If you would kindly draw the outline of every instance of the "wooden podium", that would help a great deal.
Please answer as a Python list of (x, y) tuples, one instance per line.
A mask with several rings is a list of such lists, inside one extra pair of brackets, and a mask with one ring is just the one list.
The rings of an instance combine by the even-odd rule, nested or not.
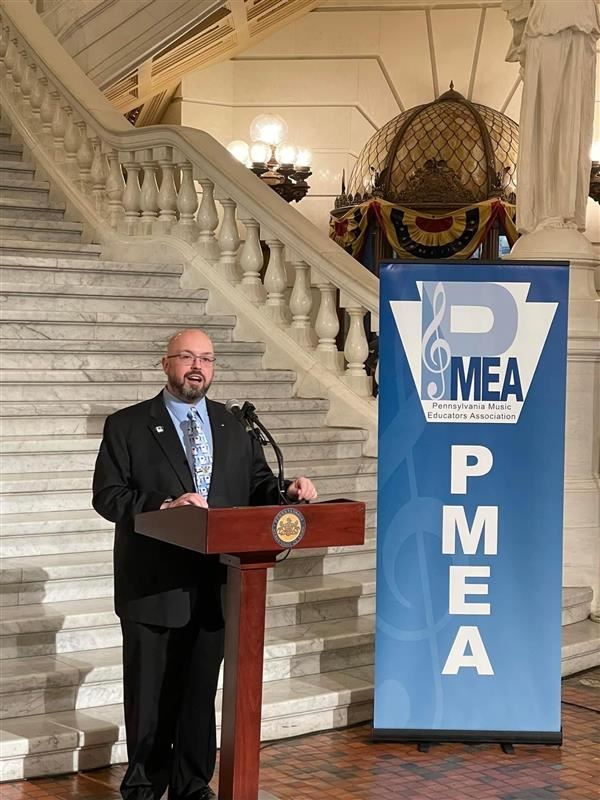
[(283, 506), (269, 506), (204, 509), (188, 506), (136, 515), (136, 532), (207, 555), (218, 554), (228, 567), (226, 613), (224, 682), (223, 689), (218, 800), (254, 800), (258, 798), (264, 636), (267, 569), (274, 566), (278, 556), (291, 547), (306, 548), (364, 544), (365, 503), (338, 500), (332, 502)]

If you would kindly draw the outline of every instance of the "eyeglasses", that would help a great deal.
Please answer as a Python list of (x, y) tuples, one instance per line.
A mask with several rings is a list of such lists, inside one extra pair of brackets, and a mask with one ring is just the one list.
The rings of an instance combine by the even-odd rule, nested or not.
[(214, 364), (216, 360), (215, 356), (211, 354), (204, 354), (198, 355), (185, 351), (183, 352), (166, 356), (167, 359), (178, 359), (183, 364), (190, 367), (194, 362), (199, 361), (202, 366), (210, 366)]

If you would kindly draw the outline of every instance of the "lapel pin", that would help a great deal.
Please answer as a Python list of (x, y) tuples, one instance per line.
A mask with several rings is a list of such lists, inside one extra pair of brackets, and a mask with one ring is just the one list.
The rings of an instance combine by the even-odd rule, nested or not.
[(156, 426), (155, 429), (157, 433), (163, 433), (164, 431), (164, 430), (163, 426)]

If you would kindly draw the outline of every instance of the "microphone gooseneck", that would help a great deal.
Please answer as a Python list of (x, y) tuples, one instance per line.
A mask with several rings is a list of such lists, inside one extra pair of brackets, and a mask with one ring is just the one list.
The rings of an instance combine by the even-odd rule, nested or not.
[(270, 444), (276, 456), (278, 467), (277, 485), (281, 503), (285, 505), (290, 502), (285, 493), (284, 462), (282, 451), (269, 431), (259, 419), (254, 405), (248, 401), (244, 402), (242, 406), (239, 401), (235, 399), (231, 399), (226, 402), (226, 408), (246, 429), (250, 433), (263, 445)]

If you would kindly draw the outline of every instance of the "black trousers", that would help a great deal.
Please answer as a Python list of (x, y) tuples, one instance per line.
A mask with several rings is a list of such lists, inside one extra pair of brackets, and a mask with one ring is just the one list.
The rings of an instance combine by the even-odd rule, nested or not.
[(221, 609), (209, 608), (198, 597), (189, 623), (184, 628), (169, 628), (147, 625), (122, 619), (125, 721), (129, 764), (121, 785), (121, 793), (124, 800), (159, 800), (168, 786), (170, 800), (193, 800), (195, 793), (209, 784), (214, 772), (216, 757), (216, 732), (214, 703), (224, 646), (224, 629)]

